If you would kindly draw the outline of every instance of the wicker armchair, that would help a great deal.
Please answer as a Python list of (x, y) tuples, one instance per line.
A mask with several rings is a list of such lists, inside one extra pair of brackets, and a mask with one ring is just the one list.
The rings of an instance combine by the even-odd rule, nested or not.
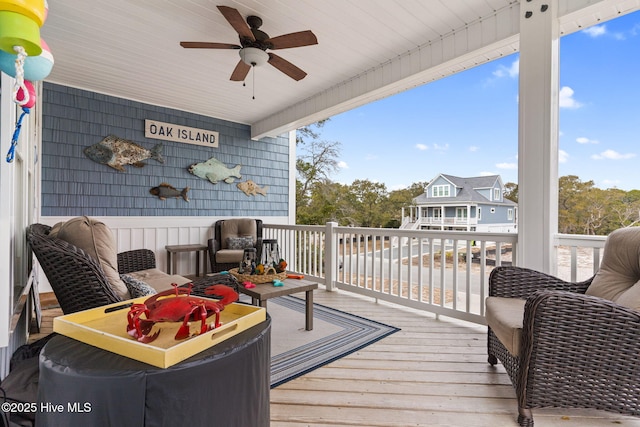
[[(112, 290), (99, 263), (80, 249), (63, 240), (47, 236), (52, 227), (41, 224), (33, 224), (28, 228), (27, 237), (30, 246), (49, 281), (59, 303), (65, 314), (113, 303), (121, 300)], [(118, 269), (121, 274), (147, 269), (155, 268), (155, 256), (152, 251), (145, 249), (122, 252), (117, 255), (118, 261)]]
[(262, 239), (263, 225), (262, 220), (257, 219), (235, 218), (234, 219), (222, 220), (216, 221), (214, 225), (214, 237), (208, 240), (208, 251), (212, 272), (219, 272), (228, 270), (237, 267), (242, 259), (243, 253), (243, 249), (233, 249), (229, 247), (229, 238), (239, 238), (249, 236), (253, 237), (253, 243), (252, 247), (256, 249), (259, 258), (262, 245)]
[[(624, 273), (629, 283), (636, 283), (640, 277), (640, 228), (633, 231), (634, 246), (623, 250), (612, 238), (616, 231), (607, 239), (602, 265), (597, 275), (583, 282), (571, 283), (543, 273), (519, 267), (499, 267), (493, 270), (489, 279), (489, 295), (487, 299), (488, 345), (488, 362), (492, 365), (502, 362), (514, 386), (518, 402), (518, 423), (522, 426), (534, 426), (531, 408), (555, 407), (574, 408), (590, 408), (631, 415), (640, 415), (640, 317), (639, 304), (632, 309), (601, 297), (585, 294), (596, 278), (607, 278), (611, 271), (605, 264), (620, 265), (619, 259), (609, 263), (614, 256), (636, 264)], [(505, 325), (512, 321), (512, 334), (505, 332)]]

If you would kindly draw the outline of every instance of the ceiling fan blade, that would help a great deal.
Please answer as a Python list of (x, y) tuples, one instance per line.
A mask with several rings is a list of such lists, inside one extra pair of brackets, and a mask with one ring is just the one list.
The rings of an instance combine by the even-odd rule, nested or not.
[(193, 48), (214, 49), (241, 49), (241, 46), (234, 44), (225, 43), (205, 42), (188, 42), (184, 41), (179, 44), (185, 48)]
[(245, 61), (240, 60), (236, 66), (230, 78), (230, 80), (235, 81), (244, 81), (251, 68), (252, 67), (244, 62)]
[(288, 76), (292, 78), (297, 81), (302, 79), (308, 74), (296, 66), (277, 55), (272, 53), (268, 53), (269, 57), (268, 62), (273, 66)]
[(317, 39), (313, 32), (309, 30), (282, 35), (271, 38), (265, 42), (270, 43), (274, 46), (270, 49), (281, 49), (299, 47), (313, 45), (318, 43)]
[(255, 38), (251, 30), (245, 20), (238, 11), (239, 10), (226, 6), (217, 6), (217, 7), (225, 18), (240, 36), (255, 41)]

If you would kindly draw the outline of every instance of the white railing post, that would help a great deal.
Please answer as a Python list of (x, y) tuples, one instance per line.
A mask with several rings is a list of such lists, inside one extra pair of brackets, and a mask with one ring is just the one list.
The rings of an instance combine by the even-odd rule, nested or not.
[(327, 291), (336, 291), (337, 263), (337, 237), (334, 230), (339, 224), (335, 222), (327, 222), (326, 225), (324, 250), (325, 284)]

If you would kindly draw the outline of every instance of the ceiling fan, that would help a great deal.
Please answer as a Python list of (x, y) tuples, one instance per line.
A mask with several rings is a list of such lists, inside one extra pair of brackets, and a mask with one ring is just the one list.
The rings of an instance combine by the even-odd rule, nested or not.
[(222, 14), (239, 35), (240, 45), (227, 43), (205, 42), (189, 42), (183, 41), (179, 44), (185, 48), (218, 49), (238, 49), (241, 58), (231, 75), (230, 80), (235, 81), (244, 81), (252, 66), (262, 65), (267, 62), (288, 76), (298, 81), (304, 78), (307, 73), (283, 58), (271, 52), (266, 52), (267, 49), (272, 50), (299, 47), (317, 44), (317, 38), (310, 30), (291, 33), (271, 38), (269, 35), (259, 29), (262, 24), (262, 19), (256, 16), (248, 16), (245, 21), (237, 9), (225, 6), (216, 6)]

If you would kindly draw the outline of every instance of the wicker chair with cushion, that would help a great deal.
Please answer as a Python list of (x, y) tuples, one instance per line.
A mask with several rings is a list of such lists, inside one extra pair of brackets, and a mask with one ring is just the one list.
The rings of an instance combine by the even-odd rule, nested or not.
[(152, 250), (142, 249), (116, 253), (111, 233), (103, 224), (86, 217), (79, 217), (68, 221), (62, 225), (51, 226), (40, 224), (32, 224), (27, 231), (27, 240), (48, 280), (64, 313), (70, 313), (132, 298), (129, 289), (119, 275), (127, 274), (147, 282), (157, 290), (169, 288), (172, 282), (183, 284), (190, 281), (182, 276), (170, 276), (157, 269), (155, 255)]
[(214, 223), (214, 237), (208, 240), (208, 250), (212, 272), (216, 272), (225, 271), (237, 267), (242, 259), (245, 248), (255, 248), (259, 257), (262, 244), (262, 237), (263, 225), (262, 220), (246, 218), (234, 218), (236, 219), (219, 220)]
[(486, 301), (486, 317), (488, 325), (488, 360), (491, 365), (502, 362), (514, 386), (518, 402), (518, 421), (521, 426), (533, 426), (532, 408), (554, 407), (573, 408), (590, 408), (631, 415), (640, 415), (640, 226), (615, 230), (607, 237), (602, 263), (596, 275), (588, 280), (577, 283), (571, 283), (543, 273), (519, 267), (499, 267), (493, 270), (489, 279), (489, 296)]

